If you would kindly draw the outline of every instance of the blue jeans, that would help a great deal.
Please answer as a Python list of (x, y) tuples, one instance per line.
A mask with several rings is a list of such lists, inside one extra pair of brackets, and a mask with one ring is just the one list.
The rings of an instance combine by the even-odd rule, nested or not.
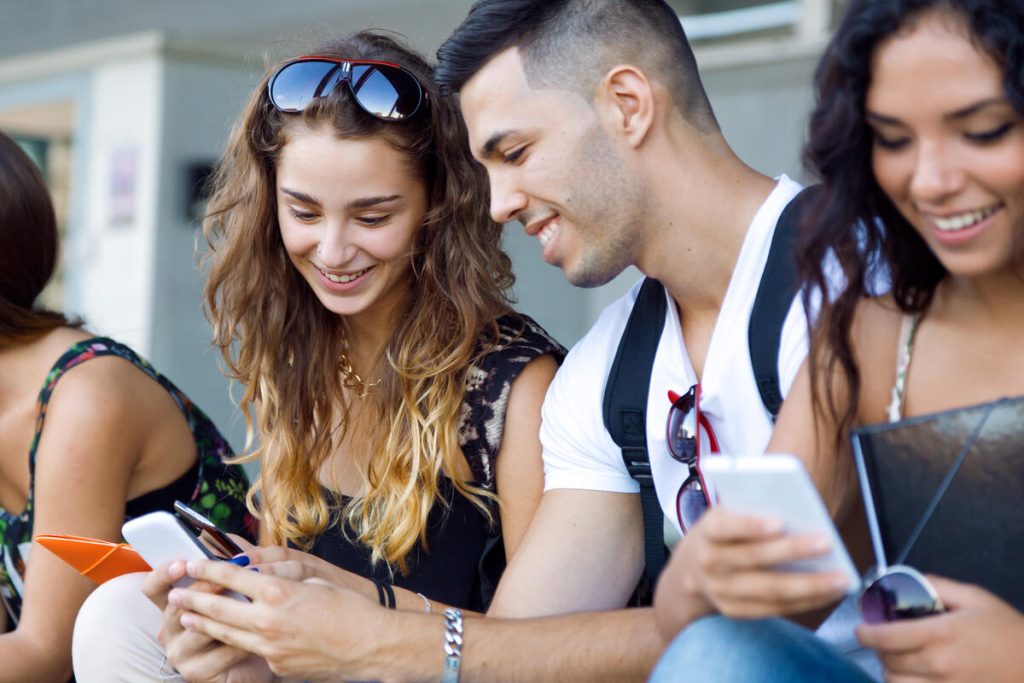
[(873, 679), (832, 646), (815, 636), (812, 632), (783, 619), (753, 620), (733, 620), (718, 615), (697, 620), (682, 631), (668, 647), (653, 671), (648, 683), (701, 682), (728, 683), (826, 681), (830, 683), (873, 683)]

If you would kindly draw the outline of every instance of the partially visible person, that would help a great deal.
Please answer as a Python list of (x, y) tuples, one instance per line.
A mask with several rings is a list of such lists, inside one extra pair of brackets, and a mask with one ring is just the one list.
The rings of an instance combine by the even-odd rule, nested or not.
[[(288, 585), (287, 591), (349, 589), (369, 605), (380, 603), (414, 612), (485, 611), (507, 557), (515, 556), (541, 494), (540, 404), (564, 350), (531, 319), (513, 310), (507, 293), (514, 281), (498, 225), (487, 215), (486, 180), (463, 146), (464, 129), (454, 102), (440, 97), (424, 58), (382, 34), (366, 32), (331, 42), (269, 71), (252, 96), (233, 133), (209, 205), (210, 272), (205, 301), (231, 377), (246, 387), (241, 402), (260, 441), (249, 457), (261, 463), (259, 512), (265, 546), (246, 553), (258, 586)], [(269, 679), (282, 663), (256, 644), (228, 647), (182, 628), (183, 610), (166, 597), (185, 567), (180, 561), (156, 569), (141, 586), (156, 605), (136, 605), (141, 596), (138, 578), (107, 585), (84, 608), (75, 632), (78, 681), (174, 680), (173, 666), (186, 680)], [(316, 629), (302, 645), (316, 649), (328, 641), (322, 636), (353, 617), (323, 600), (233, 603), (243, 627), (256, 632), (264, 623), (288, 633)], [(126, 589), (136, 596), (109, 608)]]
[[(851, 427), (932, 414), (1024, 393), (1024, 219), (1024, 5), (996, 0), (855, 0), (849, 7), (817, 71), (818, 104), (813, 116), (806, 157), (824, 181), (823, 201), (806, 227), (802, 260), (809, 282), (822, 287), (827, 277), (820, 261), (827, 251), (835, 252), (850, 287), (823, 305), (813, 333), (811, 353), (780, 416), (771, 449), (800, 454), (818, 473), (833, 472), (817, 481), (839, 520), (859, 518), (860, 493), (847, 439)], [(947, 613), (856, 629), (857, 640), (876, 654), (884, 671), (854, 666), (855, 653), (843, 654), (794, 624), (778, 618), (829, 605), (835, 575), (777, 572), (778, 564), (827, 550), (815, 536), (787, 536), (771, 521), (720, 510), (711, 511), (679, 546), (658, 590), (657, 613), (666, 638), (683, 629), (656, 670), (653, 681), (869, 680), (869, 674), (891, 681), (1024, 681), (1024, 615), (982, 587), (929, 577)], [(880, 258), (894, 282), (891, 296), (867, 297), (873, 265), (859, 256), (865, 245)], [(850, 548), (863, 547), (863, 536), (845, 536)], [(985, 517), (985, 500), (964, 514)], [(1017, 425), (1015, 439), (1024, 445), (1024, 426)], [(710, 658), (721, 666), (701, 667)]]
[(247, 533), (255, 529), (244, 503), (248, 482), (241, 467), (223, 463), (232, 454), (228, 444), (207, 417), (181, 391), (126, 346), (85, 331), (79, 321), (36, 306), (36, 300), (55, 270), (58, 251), (58, 230), (48, 190), (36, 166), (11, 138), (0, 132), (0, 310), (0, 502), (0, 662), (0, 682), (67, 681), (71, 676), (71, 639), (75, 614), (95, 585), (46, 549), (31, 544), (34, 534), (68, 534), (119, 541), (121, 526), (126, 519), (159, 509), (171, 509), (175, 498), (185, 501), (229, 531)]

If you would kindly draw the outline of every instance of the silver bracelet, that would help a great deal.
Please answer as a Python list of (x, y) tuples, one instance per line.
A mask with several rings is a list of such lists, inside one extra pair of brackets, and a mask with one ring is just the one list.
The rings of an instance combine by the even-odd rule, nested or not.
[(420, 593), (416, 593), (422, 600), (424, 604), (424, 613), (428, 614), (432, 614), (432, 606), (428, 598), (424, 594)]
[(441, 683), (458, 683), (460, 674), (461, 660), (461, 652), (463, 641), (463, 626), (461, 609), (447, 608), (444, 613), (445, 625), (445, 635), (444, 652), (446, 657), (444, 670)]

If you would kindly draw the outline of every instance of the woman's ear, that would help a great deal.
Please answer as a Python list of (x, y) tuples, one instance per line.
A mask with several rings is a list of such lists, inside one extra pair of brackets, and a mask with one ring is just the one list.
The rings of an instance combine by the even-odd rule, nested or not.
[(595, 104), (606, 125), (610, 127), (611, 132), (622, 135), (631, 147), (638, 147), (647, 136), (654, 122), (655, 102), (654, 90), (646, 75), (639, 68), (629, 65), (620, 65), (610, 69), (599, 85), (595, 97)]

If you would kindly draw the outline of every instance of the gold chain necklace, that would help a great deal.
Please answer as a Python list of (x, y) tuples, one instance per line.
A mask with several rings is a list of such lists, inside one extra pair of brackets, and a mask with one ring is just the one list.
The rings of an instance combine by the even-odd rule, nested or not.
[(339, 363), (339, 369), (343, 376), (343, 386), (353, 392), (357, 398), (361, 399), (367, 396), (371, 393), (372, 389), (381, 384), (382, 378), (370, 383), (362, 379), (354, 370), (344, 351), (339, 354), (338, 365)]

